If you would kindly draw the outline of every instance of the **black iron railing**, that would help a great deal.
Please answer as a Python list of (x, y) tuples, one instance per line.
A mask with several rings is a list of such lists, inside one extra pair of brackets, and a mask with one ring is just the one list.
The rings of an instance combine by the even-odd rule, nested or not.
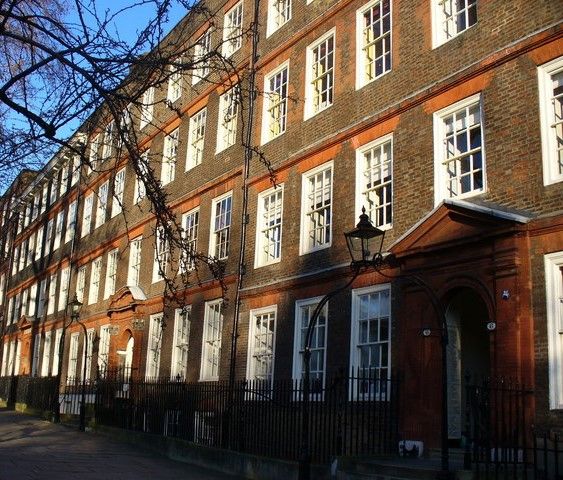
[[(303, 384), (299, 380), (260, 381), (237, 381), (233, 386), (232, 404), (228, 404), (229, 384), (225, 382), (201, 382), (194, 384), (164, 379), (137, 379), (132, 376), (125, 382), (109, 374), (96, 383), (96, 422), (103, 424), (161, 435), (178, 437), (201, 444), (218, 447), (222, 446), (238, 451), (286, 459), (297, 460), (300, 454), (300, 445)], [(398, 439), (398, 385), (396, 379), (378, 378), (368, 373), (357, 372), (355, 376), (334, 378), (315, 384), (311, 394), (310, 433), (313, 459), (320, 462), (328, 461), (336, 455), (354, 455), (396, 452)]]
[[(228, 448), (237, 451), (297, 461), (300, 455), (302, 425), (303, 381), (289, 380), (240, 380), (233, 385), (232, 404), (228, 404), (230, 385), (226, 382), (209, 382), (187, 383), (180, 380), (139, 378), (135, 372), (105, 372), (94, 381), (83, 383), (80, 378), (67, 379), (59, 389), (55, 377), (0, 377), (0, 399), (22, 404), (34, 409), (47, 410), (58, 403), (61, 413), (78, 417), (83, 390), (88, 421), (93, 419), (100, 424), (163, 436), (177, 437), (203, 445)], [(532, 429), (533, 391), (513, 382), (502, 380), (484, 382), (466, 387), (465, 465), (474, 470), (478, 479), (503, 479), (560, 480), (563, 475), (563, 452), (559, 436), (552, 432), (540, 432)], [(361, 370), (348, 377), (340, 376), (312, 383), (310, 390), (310, 441), (312, 458), (315, 462), (326, 463), (341, 455), (351, 456), (396, 453), (399, 438), (399, 386), (396, 378), (382, 378)]]
[(537, 480), (559, 480), (563, 478), (563, 451), (557, 434), (540, 433), (532, 428), (534, 391), (516, 382), (504, 379), (488, 380), (467, 387), (466, 461), (476, 473), (477, 478), (490, 479), (513, 479), (517, 478)]
[(51, 410), (53, 404), (53, 400), (57, 393), (57, 377), (11, 376), (6, 377), (0, 377), (0, 398), (6, 402), (9, 408), (13, 408), (17, 403), (29, 409), (45, 411)]

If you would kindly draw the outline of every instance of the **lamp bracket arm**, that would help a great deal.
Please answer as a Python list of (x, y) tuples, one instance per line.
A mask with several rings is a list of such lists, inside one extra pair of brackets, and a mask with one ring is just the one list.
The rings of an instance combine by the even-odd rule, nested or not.
[(430, 300), (436, 315), (438, 316), (440, 323), (440, 327), (438, 330), (441, 332), (442, 340), (446, 346), (449, 340), (448, 337), (446, 314), (442, 303), (430, 285), (417, 274), (413, 273), (401, 273), (399, 279), (400, 280), (405, 280), (410, 281), (422, 289)]
[(304, 350), (310, 350), (310, 346), (312, 338), (312, 334), (317, 322), (319, 316), (322, 310), (326, 304), (329, 300), (348, 288), (354, 281), (358, 276), (360, 272), (360, 268), (355, 268), (352, 276), (347, 283), (333, 291), (325, 295), (319, 302), (315, 308), (309, 322), (306, 334), (305, 341), (305, 345)]

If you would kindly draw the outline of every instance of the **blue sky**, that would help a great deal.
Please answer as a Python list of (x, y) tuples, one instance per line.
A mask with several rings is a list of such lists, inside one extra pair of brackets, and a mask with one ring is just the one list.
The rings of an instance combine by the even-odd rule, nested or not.
[[(116, 35), (123, 41), (130, 43), (136, 40), (139, 31), (146, 27), (148, 21), (156, 16), (155, 7), (153, 3), (148, 2), (146, 5), (136, 5), (130, 10), (122, 12), (116, 16), (114, 26)], [(120, 10), (137, 3), (141, 3), (142, 0), (95, 0), (98, 17), (103, 18), (106, 11), (109, 11), (109, 16), (116, 13)], [(164, 25), (164, 34), (166, 34), (186, 15), (186, 8), (177, 1), (172, 1), (170, 9), (168, 13), (168, 20)], [(79, 126), (79, 122), (72, 122), (59, 130), (58, 135), (64, 137), (70, 137)], [(70, 9), (67, 17), (70, 22), (77, 22), (76, 10), (72, 9), (74, 3), (70, 2)], [(92, 20), (86, 17), (84, 21)], [(110, 34), (113, 33), (110, 29)]]
[[(119, 38), (123, 41), (130, 42), (134, 41), (138, 37), (137, 32), (146, 27), (148, 21), (156, 16), (155, 5), (151, 1), (145, 0), (92, 0), (96, 6), (97, 12), (99, 17), (103, 17), (106, 10), (114, 13), (133, 4), (146, 2), (146, 5), (138, 5), (130, 10), (121, 13), (115, 20), (115, 32), (119, 34)], [(170, 9), (168, 13), (168, 20), (164, 25), (164, 34), (168, 33), (183, 17), (186, 13), (186, 7), (182, 5), (178, 0), (172, 0)], [(78, 122), (71, 122), (57, 132), (59, 138), (70, 137), (75, 130), (79, 126)], [(6, 122), (16, 126), (22, 125), (24, 129), (28, 123), (13, 112), (7, 119)], [(69, 9), (67, 13), (67, 21), (79, 23), (74, 6), (74, 2), (68, 2)], [(3, 194), (5, 184), (0, 187), (0, 195)], [(94, 19), (85, 17), (85, 22), (91, 21)], [(49, 161), (50, 157), (42, 159), (45, 162)], [(13, 173), (14, 177), (18, 172), (14, 171)], [(34, 164), (29, 165), (35, 168)]]
[[(118, 17), (116, 27), (122, 40), (126, 40), (130, 41), (136, 38), (138, 31), (144, 27), (149, 19), (155, 16), (155, 10), (154, 5), (150, 3), (144, 6), (136, 6), (129, 13), (123, 13)], [(133, 0), (96, 0), (95, 3), (100, 17), (107, 9), (111, 12), (115, 12), (136, 2)], [(186, 14), (186, 8), (177, 2), (173, 0), (171, 9), (169, 11), (169, 19), (166, 25), (168, 31)]]

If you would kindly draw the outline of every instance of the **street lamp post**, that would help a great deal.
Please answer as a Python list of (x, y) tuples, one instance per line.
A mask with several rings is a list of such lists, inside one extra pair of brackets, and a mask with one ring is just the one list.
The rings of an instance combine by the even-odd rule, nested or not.
[(75, 294), (72, 301), (69, 304), (71, 312), (71, 320), (76, 322), (82, 327), (84, 334), (83, 360), (82, 365), (83, 369), (81, 387), (81, 400), (79, 414), (79, 431), (85, 431), (85, 419), (86, 409), (85, 405), (86, 389), (86, 368), (88, 345), (88, 338), (86, 326), (80, 321), (80, 310), (83, 304), (80, 302)]
[(302, 408), (301, 451), (299, 470), (299, 480), (310, 480), (311, 455), (309, 438), (310, 434), (309, 418), (310, 414), (310, 372), (311, 344), (315, 327), (322, 311), (329, 300), (350, 287), (359, 274), (362, 268), (366, 266), (365, 262), (369, 261), (369, 265), (379, 266), (382, 260), (381, 249), (383, 243), (384, 231), (378, 229), (372, 225), (363, 208), (359, 223), (354, 230), (345, 234), (348, 247), (352, 258), (351, 267), (353, 273), (351, 278), (342, 286), (324, 296), (316, 306), (309, 322), (305, 338), (303, 354)]
[[(302, 453), (299, 468), (299, 480), (309, 480), (311, 459), (309, 436), (309, 408), (311, 343), (314, 329), (323, 308), (330, 299), (349, 287), (357, 277), (362, 269), (372, 268), (378, 271), (391, 256), (384, 258), (382, 254), (382, 250), (385, 232), (373, 226), (363, 207), (356, 228), (344, 234), (351, 259), (352, 277), (346, 284), (324, 296), (316, 307), (310, 319), (305, 339), (303, 355), (304, 369), (303, 373), (302, 428), (301, 449)], [(441, 345), (442, 365), (441, 394), (442, 398), (441, 439), (441, 468), (444, 479), (449, 477), (448, 415), (447, 380), (447, 350), (448, 338), (446, 318), (441, 303), (432, 289), (419, 276), (411, 274), (404, 276), (423, 289), (430, 299), (434, 309), (440, 320), (441, 326)], [(423, 331), (423, 336), (428, 337), (432, 331), (426, 326)]]

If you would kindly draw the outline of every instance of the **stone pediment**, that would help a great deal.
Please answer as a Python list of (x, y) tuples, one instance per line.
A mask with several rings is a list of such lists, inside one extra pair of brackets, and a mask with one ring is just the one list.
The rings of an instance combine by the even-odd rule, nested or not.
[(127, 310), (134, 310), (137, 305), (144, 303), (146, 296), (141, 288), (137, 286), (123, 286), (110, 297), (110, 303), (108, 308), (108, 312), (115, 312)]
[(17, 324), (19, 330), (22, 331), (29, 329), (32, 327), (32, 318), (29, 318), (25, 315), (23, 315), (18, 319)]
[(481, 238), (497, 234), (508, 229), (515, 229), (531, 220), (531, 216), (526, 215), (459, 200), (445, 200), (395, 241), (389, 249), (394, 255), (399, 256), (451, 246), (460, 243), (466, 243)]

